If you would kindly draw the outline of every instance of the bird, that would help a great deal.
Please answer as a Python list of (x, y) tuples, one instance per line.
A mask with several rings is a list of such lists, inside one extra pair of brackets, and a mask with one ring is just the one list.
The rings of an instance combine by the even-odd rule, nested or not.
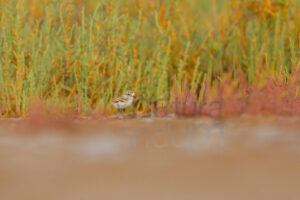
[(118, 114), (120, 114), (119, 109), (121, 112), (122, 113), (125, 108), (131, 105), (135, 97), (136, 97), (134, 92), (130, 90), (126, 91), (123, 95), (123, 96), (117, 98), (112, 101), (113, 106), (115, 107)]

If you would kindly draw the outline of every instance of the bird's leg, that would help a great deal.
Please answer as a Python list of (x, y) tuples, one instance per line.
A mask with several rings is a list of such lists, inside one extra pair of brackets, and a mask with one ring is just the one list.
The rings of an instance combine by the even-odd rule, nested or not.
[(120, 108), (120, 111), (118, 113), (118, 117), (119, 119), (123, 119), (122, 113), (123, 109)]

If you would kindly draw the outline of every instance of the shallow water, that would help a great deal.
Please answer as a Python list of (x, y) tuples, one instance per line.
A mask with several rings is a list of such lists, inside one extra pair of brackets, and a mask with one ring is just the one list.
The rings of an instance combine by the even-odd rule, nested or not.
[(82, 120), (75, 123), (57, 124), (44, 124), (38, 128), (33, 124), (19, 120), (9, 120), (0, 122), (0, 199), (10, 200), (19, 199), (29, 200), (36, 199), (60, 199), (64, 200), (91, 199), (218, 199), (299, 199), (300, 195), (299, 187), (300, 181), (300, 118), (248, 117), (241, 117), (216, 121), (208, 118), (190, 119), (170, 119), (153, 118), (122, 120)]

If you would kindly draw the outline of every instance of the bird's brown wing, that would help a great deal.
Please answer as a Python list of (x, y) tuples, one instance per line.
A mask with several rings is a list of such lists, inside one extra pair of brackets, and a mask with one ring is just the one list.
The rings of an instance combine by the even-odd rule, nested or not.
[(113, 103), (116, 103), (114, 104), (119, 103), (121, 103), (119, 102), (123, 103), (129, 100), (128, 99), (128, 98), (123, 97), (120, 97), (116, 98), (114, 101), (113, 99)]

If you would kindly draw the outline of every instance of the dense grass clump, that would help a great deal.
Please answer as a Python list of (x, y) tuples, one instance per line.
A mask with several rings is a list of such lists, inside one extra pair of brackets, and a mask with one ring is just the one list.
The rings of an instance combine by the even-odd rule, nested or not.
[(135, 0), (106, 0), (102, 1), (90, 0), (41, 1), (11, 0), (0, 4), (0, 102), (2, 116), (26, 116), (30, 108), (36, 102), (42, 102), (46, 107), (61, 112), (78, 112), (88, 114), (92, 112), (110, 113), (114, 112), (111, 103), (112, 99), (120, 95), (127, 89), (135, 90), (139, 98), (134, 107), (139, 112), (147, 112), (162, 106), (165, 111), (181, 114), (206, 114), (197, 110), (183, 112), (178, 110), (178, 103), (190, 107), (196, 105), (207, 105), (215, 101), (222, 103), (222, 114), (257, 113), (266, 112), (276, 114), (300, 114), (300, 25), (300, 0), (287, 1), (275, 0), (237, 0), (229, 1), (203, 0), (153, 0), (149, 1)]

